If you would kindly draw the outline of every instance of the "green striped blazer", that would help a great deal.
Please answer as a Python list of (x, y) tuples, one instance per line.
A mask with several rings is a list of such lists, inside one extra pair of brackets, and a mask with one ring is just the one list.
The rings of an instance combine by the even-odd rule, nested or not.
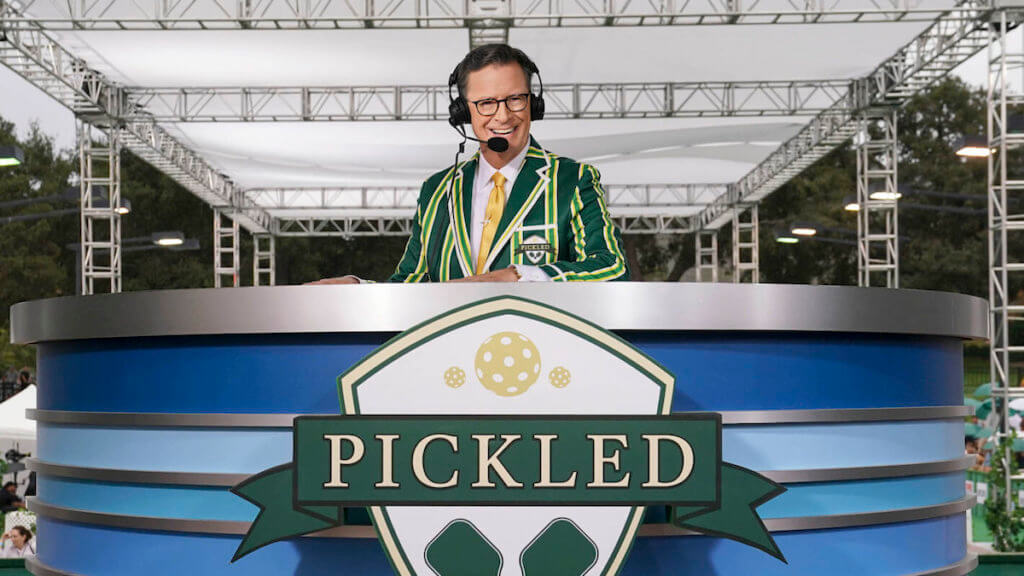
[[(512, 264), (537, 265), (555, 281), (593, 281), (628, 280), (630, 275), (619, 231), (610, 217), (598, 171), (592, 166), (545, 151), (531, 138), (530, 147), (510, 195), (494, 238), (487, 265), (488, 270), (502, 269)], [(413, 282), (446, 281), (473, 275), (470, 241), (471, 200), (479, 152), (469, 160), (432, 175), (422, 186), (412, 233), (395, 273), (389, 278), (389, 282)]]

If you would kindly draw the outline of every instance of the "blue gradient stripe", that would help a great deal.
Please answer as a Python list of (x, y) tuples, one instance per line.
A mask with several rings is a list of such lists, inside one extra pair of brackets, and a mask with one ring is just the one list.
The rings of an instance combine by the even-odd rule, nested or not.
[[(621, 574), (625, 576), (703, 576), (715, 574), (752, 574), (760, 576), (901, 576), (953, 564), (966, 556), (965, 516), (958, 514), (924, 521), (831, 530), (777, 533), (774, 538), (790, 563), (785, 564), (753, 548), (724, 539), (698, 536), (638, 538)], [(278, 576), (294, 574), (330, 574), (334, 576), (393, 576), (379, 543), (372, 539), (302, 538), (270, 544), (233, 564), (228, 563), (241, 537), (137, 531), (76, 524), (39, 517), (39, 560), (56, 569), (92, 576), (179, 576), (184, 572), (209, 576)]]
[[(394, 335), (389, 333), (360, 334), (203, 336), (90, 340), (43, 343), (38, 348), (39, 408), (48, 410), (195, 413), (333, 413), (339, 408), (334, 384), (338, 375)], [(954, 338), (843, 334), (727, 333), (630, 332), (626, 335), (632, 344), (655, 359), (678, 377), (672, 409), (677, 411), (859, 408), (956, 405), (962, 402), (962, 342)]]
[[(258, 512), (258, 508), (230, 492), (226, 487), (193, 487), (165, 485), (124, 484), (79, 480), (41, 475), (38, 479), (38, 494), (42, 502), (61, 507), (121, 515), (184, 519), (239, 521), (252, 521)], [(784, 494), (760, 506), (758, 512), (762, 518), (804, 517), (871, 512), (935, 505), (959, 500), (965, 496), (963, 472), (936, 475), (857, 481), (790, 484)]]
[[(37, 446), (41, 459), (49, 463), (87, 467), (139, 470), (253, 474), (291, 460), (292, 434), (288, 429), (112, 428), (38, 423), (37, 428)], [(729, 426), (723, 428), (723, 460), (755, 470), (791, 470), (891, 465), (956, 459), (963, 456), (963, 423), (958, 420), (899, 421), (838, 424)]]

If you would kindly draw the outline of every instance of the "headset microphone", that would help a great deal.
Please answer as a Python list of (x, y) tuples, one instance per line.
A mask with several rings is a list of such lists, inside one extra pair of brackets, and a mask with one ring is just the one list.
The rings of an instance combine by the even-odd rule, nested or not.
[(487, 140), (481, 140), (471, 136), (469, 136), (464, 131), (460, 131), (465, 139), (473, 140), (487, 145), (487, 147), (495, 152), (500, 153), (505, 152), (509, 147), (509, 143), (507, 139), (499, 137), (493, 137)]

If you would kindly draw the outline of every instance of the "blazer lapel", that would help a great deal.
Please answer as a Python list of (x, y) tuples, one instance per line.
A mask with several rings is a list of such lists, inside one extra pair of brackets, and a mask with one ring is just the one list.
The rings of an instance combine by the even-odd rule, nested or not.
[(473, 188), (479, 152), (468, 161), (463, 164), (456, 175), (453, 185), (453, 192), (449, 199), (449, 213), (451, 225), (455, 232), (455, 251), (459, 265), (464, 278), (473, 274), (473, 267), (470, 263), (471, 258), (470, 235), (468, 224), (471, 219)]
[(551, 166), (550, 158), (531, 137), (530, 147), (528, 151), (522, 168), (516, 179), (500, 221), (485, 267), (488, 270), (510, 239), (514, 230), (518, 227), (548, 186), (550, 178), (548, 171)]

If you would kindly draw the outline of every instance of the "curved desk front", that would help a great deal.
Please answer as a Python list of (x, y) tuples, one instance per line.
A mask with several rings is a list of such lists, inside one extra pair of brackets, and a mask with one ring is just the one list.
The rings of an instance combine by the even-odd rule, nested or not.
[(399, 332), (455, 307), (505, 293), (552, 305), (615, 332), (676, 374), (672, 411), (715, 411), (723, 413), (723, 459), (760, 472), (789, 489), (757, 510), (788, 559), (788, 564), (733, 541), (678, 531), (650, 508), (622, 575), (963, 575), (977, 563), (966, 551), (965, 512), (974, 502), (965, 491), (962, 389), (962, 339), (986, 338), (987, 305), (981, 299), (935, 292), (807, 286), (622, 283), (590, 285), (382, 285), (281, 287), (169, 291), (66, 298), (22, 303), (12, 309), (13, 341), (38, 344), (38, 453), (29, 466), (38, 473), (38, 496), (29, 506), (38, 513), (39, 556), (29, 564), (34, 575), (158, 576), (183, 574), (267, 576), (324, 574), (373, 576), (393, 573), (361, 510), (350, 510), (349, 525), (266, 547), (232, 564), (228, 562), (258, 509), (227, 490), (249, 475), (291, 460), (291, 420), (298, 414), (338, 414), (335, 382), (338, 374)]

